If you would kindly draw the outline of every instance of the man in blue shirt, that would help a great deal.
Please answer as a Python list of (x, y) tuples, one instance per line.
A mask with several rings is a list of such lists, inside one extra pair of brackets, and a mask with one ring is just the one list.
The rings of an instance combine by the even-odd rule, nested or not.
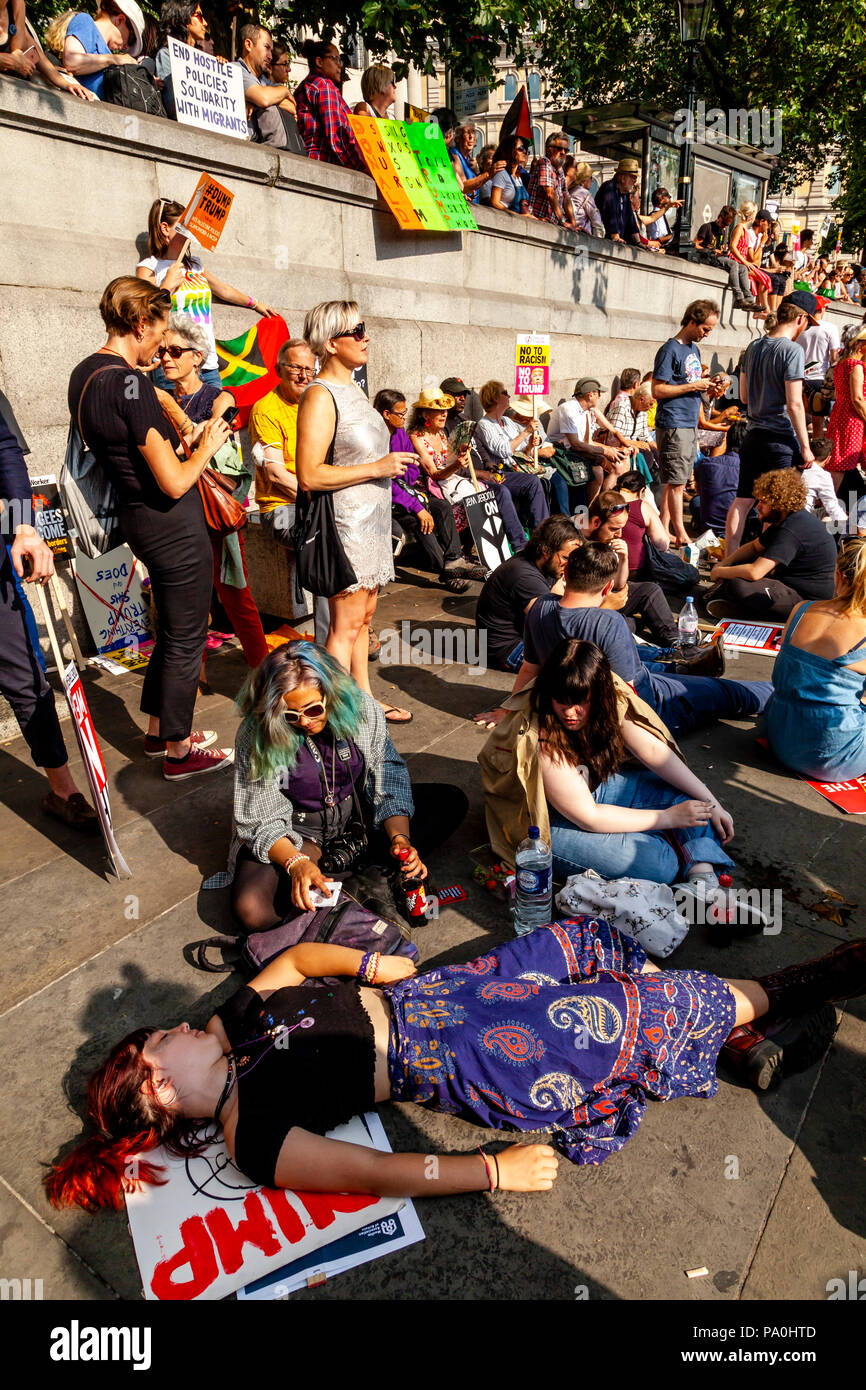
[(619, 162), (614, 178), (603, 183), (595, 197), (596, 205), (605, 227), (606, 236), (614, 241), (640, 245), (640, 233), (637, 220), (631, 201), (631, 196), (635, 188), (640, 170), (638, 159), (626, 158)]
[(696, 300), (688, 305), (683, 316), (679, 333), (661, 346), (656, 355), (653, 369), (652, 394), (659, 403), (655, 423), (660, 481), (665, 485), (660, 511), (662, 523), (671, 531), (674, 545), (686, 545), (690, 541), (684, 526), (683, 509), (684, 489), (691, 475), (697, 452), (697, 432), (702, 393), (707, 392), (711, 397), (722, 395), (731, 382), (720, 374), (712, 378), (704, 374), (698, 346), (718, 324), (719, 306), (712, 300)]

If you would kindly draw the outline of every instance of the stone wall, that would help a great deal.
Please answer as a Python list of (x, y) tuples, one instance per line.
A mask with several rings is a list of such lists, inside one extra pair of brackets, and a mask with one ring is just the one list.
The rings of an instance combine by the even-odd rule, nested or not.
[[(722, 321), (703, 349), (714, 370), (730, 368), (756, 331), (747, 315), (733, 309), (724, 273), (482, 209), (477, 211), (478, 234), (402, 233), (367, 176), (106, 105), (79, 103), (27, 82), (0, 80), (0, 146), (4, 173), (0, 221), (0, 385), (10, 398), (32, 450), (28, 463), (34, 473), (60, 471), (67, 427), (66, 388), (71, 368), (103, 340), (97, 304), (105, 284), (117, 274), (132, 273), (142, 254), (148, 208), (159, 195), (185, 202), (205, 169), (232, 189), (236, 197), (219, 249), (204, 261), (222, 279), (277, 308), (296, 333), (309, 306), (328, 298), (356, 299), (371, 333), (368, 375), (370, 390), (397, 385), (413, 400), (425, 377), (457, 374), (475, 387), (494, 376), (510, 382), (517, 332), (536, 331), (552, 335), (552, 400), (571, 393), (576, 378), (590, 372), (606, 383), (626, 364), (649, 370), (658, 344), (672, 333), (686, 304), (695, 297), (712, 296), (722, 304)], [(255, 320), (249, 311), (216, 305), (216, 335), (231, 338)], [(833, 309), (839, 323), (859, 313)]]

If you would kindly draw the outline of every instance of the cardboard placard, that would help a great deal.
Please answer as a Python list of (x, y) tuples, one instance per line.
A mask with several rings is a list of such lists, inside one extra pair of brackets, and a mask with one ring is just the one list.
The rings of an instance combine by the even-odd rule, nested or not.
[(248, 133), (242, 76), (239, 63), (222, 63), (209, 54), (169, 36), (168, 47), (177, 120), (181, 123), (245, 140)]
[(349, 120), (368, 167), (388, 205), (401, 228), (405, 230), (422, 230), (424, 226), (407, 192), (403, 187), (398, 173), (392, 160), (380, 129), (385, 122), (370, 117), (352, 115)]
[(379, 121), (380, 132), (401, 183), (425, 229), (432, 230), (450, 230), (450, 223), (433, 195), (421, 170), (408, 139), (407, 126), (400, 121)]
[(725, 646), (732, 650), (756, 652), (775, 657), (780, 650), (783, 625), (749, 620), (725, 620), (719, 623), (713, 635), (719, 633), (723, 634)]
[(477, 230), (477, 223), (457, 181), (441, 129), (436, 122), (409, 123), (406, 128), (407, 139), (428, 186), (447, 220), (447, 226), (453, 230)]
[(56, 475), (50, 474), (31, 479), (33, 503), (34, 525), (40, 537), (49, 547), (56, 558), (69, 558), (72, 552), (65, 513), (61, 502)]
[(189, 232), (202, 246), (211, 251), (216, 248), (231, 209), (234, 195), (209, 174), (201, 173), (193, 195), (182, 216), (177, 230)]
[(461, 499), (481, 564), (490, 573), (513, 554), (504, 529), (495, 494), (492, 489), (484, 488), (473, 496), (468, 495)]
[[(146, 1300), (217, 1300), (256, 1280), (276, 1272), (364, 1226), (394, 1214), (404, 1205), (401, 1198), (380, 1198), (367, 1194), (299, 1193), (256, 1185), (236, 1168), (220, 1136), (198, 1158), (176, 1159), (160, 1148), (145, 1154), (146, 1160), (159, 1165), (168, 1181), (161, 1186), (144, 1185), (126, 1195), (127, 1213)], [(371, 1134), (361, 1117), (356, 1117), (327, 1136), (375, 1149)]]
[(101, 653), (131, 646), (137, 649), (152, 637), (148, 625), (148, 605), (142, 592), (142, 580), (146, 573), (128, 545), (124, 544), (92, 560), (79, 551), (73, 556), (73, 570), (82, 604), (97, 650)]
[(117, 844), (112, 827), (106, 770), (78, 670), (74, 663), (70, 663), (63, 674), (64, 685), (74, 724), (76, 735), (103, 835), (117, 877), (132, 877), (131, 872)]
[(515, 394), (525, 396), (543, 396), (547, 394), (549, 387), (550, 357), (550, 341), (547, 335), (528, 334), (517, 337), (516, 359)]

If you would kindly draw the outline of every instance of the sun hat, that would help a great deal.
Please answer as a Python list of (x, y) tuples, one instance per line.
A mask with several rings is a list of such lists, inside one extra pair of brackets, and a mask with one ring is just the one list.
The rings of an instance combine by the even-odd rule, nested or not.
[(129, 22), (132, 31), (132, 35), (128, 50), (130, 56), (137, 57), (141, 54), (143, 46), (143, 35), (145, 27), (145, 18), (136, 0), (113, 0), (117, 7)]
[(547, 403), (545, 398), (541, 396), (516, 396), (511, 399), (510, 406), (512, 414), (518, 415), (522, 418), (529, 418), (547, 408)]
[(420, 393), (419, 399), (413, 403), (412, 409), (429, 410), (429, 411), (450, 410), (455, 404), (453, 396), (435, 388), (423, 387)]
[(639, 175), (641, 168), (640, 162), (634, 158), (622, 158), (617, 165), (616, 173), (629, 173)]

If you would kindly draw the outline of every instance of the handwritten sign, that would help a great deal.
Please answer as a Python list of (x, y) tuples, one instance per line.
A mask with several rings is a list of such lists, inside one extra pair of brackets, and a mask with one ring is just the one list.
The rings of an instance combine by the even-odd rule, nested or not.
[(402, 230), (447, 231), (461, 229), (478, 229), (454, 175), (439, 126), (435, 123), (388, 121), (365, 116), (351, 116), (350, 121), (370, 171)]
[[(235, 1167), (220, 1137), (201, 1156), (184, 1160), (172, 1157), (161, 1148), (147, 1153), (147, 1160), (159, 1165), (168, 1181), (162, 1186), (143, 1186), (126, 1196), (127, 1213), (146, 1300), (216, 1300), (370, 1223), (391, 1216), (402, 1207), (402, 1199), (360, 1194), (308, 1193), (262, 1187), (252, 1182)], [(328, 1137), (376, 1148), (361, 1117), (356, 1117)]]
[(381, 128), (381, 134), (403, 188), (407, 194), (415, 211), (425, 228), (432, 230), (449, 230), (449, 222), (429, 188), (408, 139), (408, 127), (401, 121), (375, 121)]
[(129, 547), (125, 543), (92, 560), (79, 551), (73, 559), (73, 570), (82, 604), (97, 650), (101, 653), (130, 646), (137, 648), (151, 636), (147, 625), (148, 607), (142, 593), (142, 582), (145, 572)]
[(225, 226), (233, 201), (234, 195), (210, 175), (202, 172), (192, 197), (180, 220), (179, 230), (189, 232), (202, 246), (211, 251), (215, 249)]
[(454, 230), (477, 230), (477, 224), (464, 195), (457, 182), (441, 129), (436, 122), (408, 124), (406, 128), (407, 139), (427, 184), (447, 220), (447, 225)]
[(516, 362), (515, 393), (524, 396), (545, 396), (549, 388), (550, 346), (549, 336), (530, 334), (518, 337), (516, 349)]
[(245, 140), (248, 133), (241, 68), (237, 63), (222, 63), (209, 54), (169, 37), (168, 44), (173, 89), (178, 122)]

